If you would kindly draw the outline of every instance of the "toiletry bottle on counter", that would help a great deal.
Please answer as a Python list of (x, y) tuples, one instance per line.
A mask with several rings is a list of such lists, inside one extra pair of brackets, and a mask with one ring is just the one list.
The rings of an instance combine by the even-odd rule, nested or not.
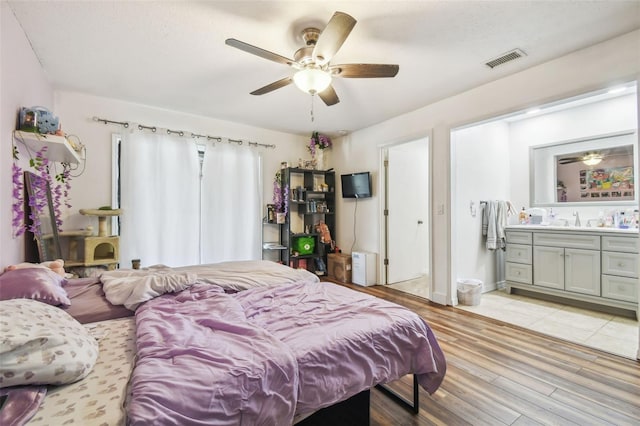
[(629, 226), (628, 220), (626, 215), (624, 211), (620, 211), (618, 214), (618, 226), (616, 227), (623, 229), (627, 229)]
[(523, 207), (520, 213), (519, 214), (519, 223), (522, 224), (526, 224), (527, 222), (527, 217), (528, 217), (524, 207)]

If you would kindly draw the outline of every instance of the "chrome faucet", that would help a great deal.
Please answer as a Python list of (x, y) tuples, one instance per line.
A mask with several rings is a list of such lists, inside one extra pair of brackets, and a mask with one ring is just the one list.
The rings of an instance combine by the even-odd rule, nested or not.
[(579, 219), (579, 214), (577, 211), (573, 214), (576, 218), (574, 226), (579, 227), (581, 226), (580, 217)]
[(592, 227), (592, 222), (596, 222), (596, 224), (599, 223), (599, 219), (595, 218), (591, 218), (593, 219), (588, 219), (586, 225), (588, 227)]

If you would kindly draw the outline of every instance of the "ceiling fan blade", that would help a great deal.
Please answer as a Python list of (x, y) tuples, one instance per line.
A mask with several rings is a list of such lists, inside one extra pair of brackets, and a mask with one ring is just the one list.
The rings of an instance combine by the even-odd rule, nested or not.
[(229, 38), (224, 43), (228, 45), (252, 54), (263, 58), (269, 60), (283, 64), (291, 66), (295, 63), (295, 61), (272, 52), (263, 49), (238, 40), (237, 39)]
[(329, 62), (343, 44), (357, 22), (354, 18), (347, 14), (342, 12), (335, 12), (320, 35), (313, 51), (313, 57), (316, 64), (323, 65)]
[(344, 64), (332, 66), (330, 68), (333, 76), (348, 78), (371, 78), (394, 77), (396, 76), (399, 70), (399, 65), (385, 64)]
[(275, 90), (286, 86), (292, 83), (293, 81), (291, 77), (286, 77), (282, 79), (274, 82), (254, 91), (249, 94), (254, 95), (262, 95), (271, 92)]
[(583, 158), (581, 157), (575, 157), (571, 158), (567, 158), (559, 159), (558, 162), (560, 164), (568, 164), (578, 162), (583, 160)]
[(318, 95), (328, 107), (336, 104), (339, 103), (339, 99), (332, 85), (329, 85), (325, 90), (319, 93), (318, 94)]

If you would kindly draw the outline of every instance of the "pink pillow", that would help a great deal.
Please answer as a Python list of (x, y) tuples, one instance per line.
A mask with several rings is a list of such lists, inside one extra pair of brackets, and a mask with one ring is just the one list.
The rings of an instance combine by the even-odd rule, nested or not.
[(61, 305), (70, 307), (71, 303), (66, 292), (62, 286), (67, 283), (66, 279), (55, 273), (49, 269), (39, 268), (26, 268), (7, 271), (0, 275), (0, 300), (5, 300), (21, 298), (32, 299), (52, 305), (56, 306)]

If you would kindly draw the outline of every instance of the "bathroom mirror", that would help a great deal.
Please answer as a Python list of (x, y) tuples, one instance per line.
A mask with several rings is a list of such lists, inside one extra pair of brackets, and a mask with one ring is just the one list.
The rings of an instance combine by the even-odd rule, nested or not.
[(638, 197), (635, 188), (638, 166), (634, 153), (637, 148), (637, 135), (634, 130), (612, 134), (530, 147), (530, 190), (532, 206), (564, 206), (592, 204), (598, 205), (637, 205)]

